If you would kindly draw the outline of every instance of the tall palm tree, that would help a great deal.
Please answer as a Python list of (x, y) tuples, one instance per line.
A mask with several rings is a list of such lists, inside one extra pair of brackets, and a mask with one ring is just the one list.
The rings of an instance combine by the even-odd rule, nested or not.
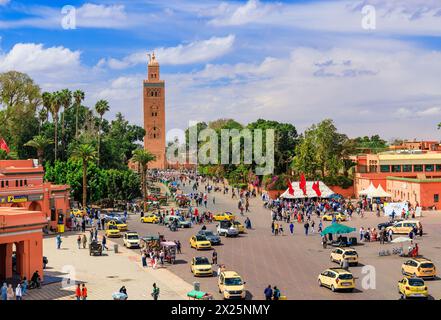
[(35, 135), (32, 140), (28, 141), (24, 146), (35, 148), (37, 152), (37, 155), (39, 162), (40, 165), (43, 165), (44, 150), (45, 150), (47, 146), (54, 143), (52, 139), (41, 135)]
[(62, 117), (61, 122), (61, 126), (62, 130), (61, 135), (61, 140), (64, 145), (65, 127), (65, 114), (67, 110), (71, 107), (72, 101), (72, 92), (68, 89), (62, 89), (60, 93), (60, 102), (63, 107), (63, 112), (61, 113)]
[(77, 145), (74, 149), (72, 153), (72, 159), (77, 160), (81, 160), (83, 169), (83, 189), (82, 204), (84, 210), (87, 204), (87, 169), (89, 162), (95, 161), (97, 156), (97, 152), (94, 146), (90, 144), (86, 143), (82, 143)]
[(95, 108), (96, 112), (100, 115), (100, 119), (98, 133), (98, 167), (100, 163), (100, 150), (101, 138), (101, 134), (102, 120), (104, 115), (108, 110), (109, 112), (109, 105), (107, 101), (105, 100), (100, 100), (96, 103)]
[(42, 95), (42, 101), (43, 107), (46, 111), (46, 121), (48, 121), (48, 117), (51, 109), (51, 100), (52, 94), (48, 92), (44, 92)]
[(146, 184), (146, 171), (148, 163), (155, 160), (157, 158), (151, 153), (143, 149), (137, 149), (133, 151), (133, 154), (132, 161), (137, 162), (141, 172), (141, 186), (143, 198), (144, 207), (144, 211), (147, 211), (146, 204), (147, 191)]
[(84, 100), (85, 96), (84, 92), (80, 90), (77, 90), (73, 92), (73, 97), (75, 102), (76, 114), (76, 126), (75, 137), (78, 138), (78, 134), (79, 128), (78, 123), (79, 115), (79, 111), (81, 104), (82, 101)]
[(55, 144), (54, 149), (54, 153), (55, 161), (57, 160), (58, 142), (58, 125), (59, 113), (61, 106), (61, 95), (59, 91), (51, 93), (50, 103), (50, 111), (52, 115), (54, 126), (54, 142)]
[(41, 108), (38, 114), (38, 118), (40, 122), (39, 127), (39, 134), (41, 134), (41, 129), (45, 121), (47, 121), (48, 116), (48, 112), (46, 108), (44, 107), (42, 108)]

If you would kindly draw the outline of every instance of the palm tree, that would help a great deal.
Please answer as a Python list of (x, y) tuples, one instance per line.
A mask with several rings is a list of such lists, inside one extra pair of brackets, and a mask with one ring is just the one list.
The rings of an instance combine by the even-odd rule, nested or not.
[(71, 156), (73, 160), (81, 160), (83, 169), (83, 188), (82, 205), (84, 210), (86, 208), (87, 200), (87, 169), (89, 162), (95, 161), (97, 156), (97, 152), (94, 146), (90, 144), (86, 143), (81, 143), (76, 146), (73, 151)]
[(101, 136), (101, 132), (102, 120), (104, 115), (108, 110), (109, 112), (109, 105), (107, 101), (105, 100), (100, 100), (96, 103), (95, 108), (96, 112), (100, 115), (100, 119), (98, 133), (98, 167), (100, 163), (100, 152)]
[(85, 96), (84, 92), (80, 90), (76, 90), (75, 92), (74, 90), (73, 97), (75, 102), (76, 114), (76, 126), (75, 137), (78, 138), (78, 133), (79, 129), (78, 124), (79, 113), (79, 109), (81, 105), (81, 102), (84, 100)]
[(44, 92), (42, 95), (42, 100), (43, 108), (45, 109), (46, 113), (46, 121), (48, 121), (48, 117), (51, 109), (51, 100), (52, 94), (48, 92)]
[(64, 109), (62, 113), (61, 125), (62, 131), (61, 136), (61, 140), (64, 146), (65, 126), (65, 114), (67, 110), (71, 107), (72, 99), (72, 92), (68, 89), (63, 89), (60, 93), (60, 102)]
[(141, 184), (143, 199), (144, 207), (144, 211), (146, 211), (147, 210), (145, 201), (147, 196), (146, 179), (146, 171), (148, 163), (155, 160), (157, 158), (151, 153), (143, 149), (137, 149), (132, 152), (134, 153), (133, 154), (132, 161), (137, 162), (141, 172)]
[(28, 141), (24, 146), (35, 148), (37, 152), (37, 155), (39, 162), (40, 165), (43, 165), (44, 150), (45, 150), (47, 146), (54, 143), (52, 139), (46, 137), (41, 135), (36, 135), (38, 136), (34, 136), (32, 140)]
[(61, 95), (59, 91), (51, 93), (50, 103), (50, 111), (52, 115), (54, 126), (54, 144), (55, 142), (54, 151), (55, 161), (57, 160), (58, 142), (58, 123), (59, 113), (61, 106)]
[(38, 114), (38, 118), (40, 122), (39, 127), (39, 134), (41, 134), (41, 129), (43, 125), (43, 123), (47, 120), (48, 116), (48, 112), (46, 108), (44, 107), (42, 108), (41, 108)]

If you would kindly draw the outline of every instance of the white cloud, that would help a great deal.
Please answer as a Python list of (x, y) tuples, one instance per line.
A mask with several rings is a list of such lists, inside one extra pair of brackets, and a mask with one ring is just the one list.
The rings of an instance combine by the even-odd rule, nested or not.
[(60, 75), (65, 74), (69, 69), (71, 71), (80, 66), (80, 51), (72, 51), (61, 46), (45, 48), (42, 44), (28, 43), (16, 43), (9, 52), (0, 54), (0, 70), (3, 72), (13, 70), (34, 74)]
[[(161, 47), (154, 50), (159, 62), (166, 65), (181, 65), (207, 62), (222, 56), (229, 52), (232, 48), (235, 40), (235, 35), (230, 35), (223, 37), (215, 37), (205, 40), (199, 40), (185, 44), (181, 44), (175, 47)], [(98, 66), (102, 67), (106, 64), (112, 69), (123, 69), (147, 62), (146, 50), (145, 52), (137, 52), (121, 59), (110, 58), (106, 60), (101, 60), (98, 64)]]
[(122, 27), (126, 24), (129, 24), (130, 22), (127, 18), (127, 14), (124, 5), (99, 5), (87, 3), (82, 6), (76, 10), (76, 21), (78, 27), (90, 27), (113, 28)]
[[(367, 33), (429, 35), (441, 35), (441, 3), (437, 0), (416, 0), (404, 1), (398, 0), (386, 1), (382, 0), (364, 1), (329, 1), (306, 3), (266, 3), (255, 0), (249, 0), (244, 4), (219, 5), (218, 10), (207, 10), (205, 17), (210, 19), (208, 23), (214, 26), (233, 26), (249, 24), (265, 26), (267, 28), (272, 26), (287, 27), (309, 30), (349, 33)], [(362, 9), (364, 5), (373, 5), (376, 11), (376, 29), (367, 31), (362, 28)]]

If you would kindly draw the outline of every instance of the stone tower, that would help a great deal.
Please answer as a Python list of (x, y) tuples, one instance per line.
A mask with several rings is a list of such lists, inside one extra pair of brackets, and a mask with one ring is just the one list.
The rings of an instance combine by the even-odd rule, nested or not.
[(144, 149), (147, 150), (156, 156), (156, 160), (148, 164), (148, 169), (162, 169), (166, 168), (166, 163), (165, 110), (165, 82), (160, 79), (160, 67), (154, 53), (149, 55), (148, 72), (148, 79), (143, 81), (143, 100), (144, 122), (144, 128), (146, 132), (146, 136), (144, 138)]

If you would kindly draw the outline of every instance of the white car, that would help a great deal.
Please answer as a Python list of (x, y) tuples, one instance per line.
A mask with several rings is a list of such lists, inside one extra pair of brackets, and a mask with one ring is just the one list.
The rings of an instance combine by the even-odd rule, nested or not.
[(139, 248), (140, 246), (140, 238), (138, 233), (136, 232), (128, 232), (124, 234), (123, 241), (125, 247), (130, 248)]
[(236, 228), (234, 226), (230, 221), (222, 221), (218, 224), (217, 229), (217, 231), (218, 235), (222, 236), (231, 237), (235, 237), (239, 235), (239, 230)]

